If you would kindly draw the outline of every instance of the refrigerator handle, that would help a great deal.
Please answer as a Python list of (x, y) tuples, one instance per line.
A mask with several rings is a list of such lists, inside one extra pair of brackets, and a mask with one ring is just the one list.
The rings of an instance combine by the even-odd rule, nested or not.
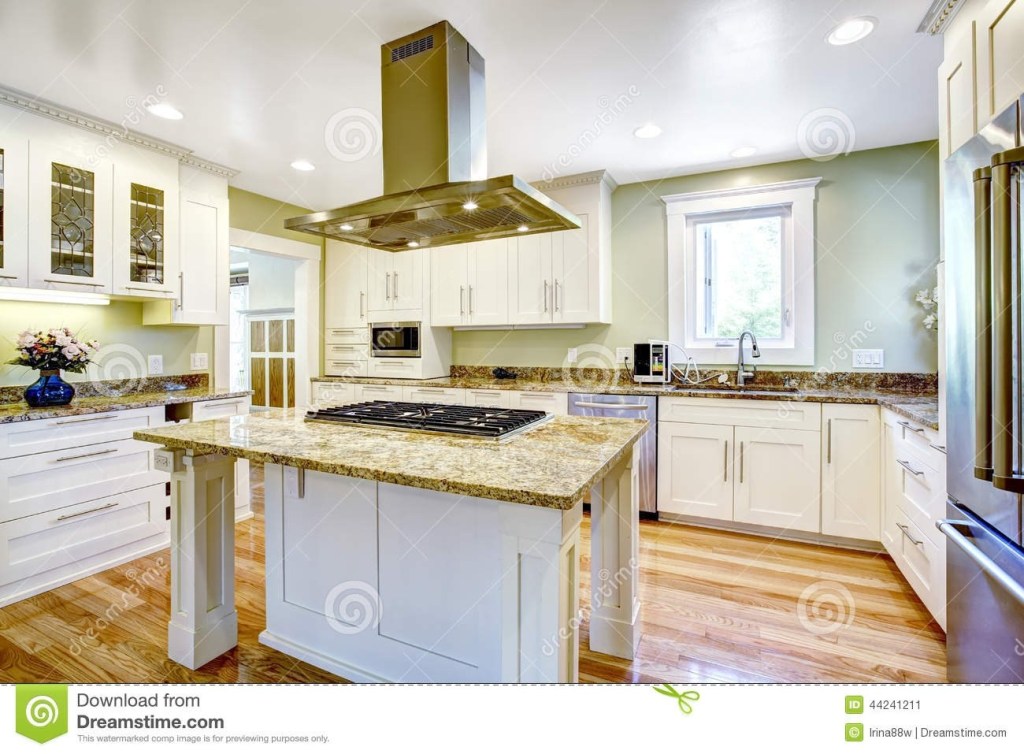
[(960, 526), (970, 526), (972, 522), (961, 520), (944, 519), (936, 522), (936, 527), (955, 545), (977, 565), (1011, 595), (1019, 604), (1024, 605), (1024, 587), (1014, 579), (955, 527)]
[(992, 464), (992, 241), (991, 233), (992, 213), (992, 168), (986, 167), (973, 172), (974, 189), (976, 326), (975, 351), (975, 460), (974, 474), (976, 478), (991, 482), (993, 473)]
[(992, 367), (993, 377), (992, 414), (993, 439), (992, 444), (993, 485), (1000, 489), (1016, 493), (1024, 492), (1024, 478), (1015, 474), (1014, 466), (1016, 441), (1014, 437), (1014, 385), (1019, 371), (1013, 348), (1014, 324), (1018, 309), (1013, 298), (1013, 239), (1014, 204), (1017, 197), (1012, 183), (1015, 170), (1024, 159), (1024, 147), (997, 154), (992, 160), (991, 183), (992, 223), (993, 350)]

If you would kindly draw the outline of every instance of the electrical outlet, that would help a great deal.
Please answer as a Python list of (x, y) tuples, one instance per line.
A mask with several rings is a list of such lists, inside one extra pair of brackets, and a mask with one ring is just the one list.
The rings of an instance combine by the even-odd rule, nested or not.
[(567, 364), (575, 364), (578, 360), (578, 349), (574, 347), (568, 349), (567, 356)]
[(618, 347), (616, 350), (616, 363), (621, 364), (632, 358), (632, 348), (626, 347)]
[(190, 353), (190, 364), (192, 370), (203, 370), (208, 369), (208, 353)]
[(163, 374), (163, 357), (159, 354), (148, 355), (148, 374), (152, 376), (155, 375), (159, 375)]
[(881, 369), (884, 365), (884, 349), (852, 349), (852, 364), (853, 368), (862, 369)]

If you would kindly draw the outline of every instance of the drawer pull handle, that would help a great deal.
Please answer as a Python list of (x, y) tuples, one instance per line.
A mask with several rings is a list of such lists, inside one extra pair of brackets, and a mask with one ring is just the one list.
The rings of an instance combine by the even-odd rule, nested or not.
[(944, 454), (947, 452), (946, 446), (933, 443), (930, 443), (929, 446), (934, 449)]
[(100, 416), (90, 417), (82, 419), (64, 420), (58, 420), (54, 422), (54, 425), (61, 425), (78, 424), (111, 419), (115, 418), (115, 414), (108, 414)]
[(897, 459), (897, 463), (903, 467), (903, 468), (916, 476), (923, 476), (925, 472), (914, 469), (908, 462), (901, 459)]
[(54, 460), (53, 463), (57, 463), (109, 454), (118, 452), (117, 447), (108, 449), (70, 456), (66, 456), (60, 457)]
[(173, 290), (165, 288), (151, 287), (140, 286), (124, 285), (124, 290), (132, 290), (152, 292), (174, 294)]
[(69, 280), (61, 278), (43, 278), (43, 282), (76, 285), (91, 287), (103, 287), (105, 283), (99, 282), (81, 281)]
[(923, 540), (919, 540), (914, 538), (910, 533), (907, 526), (906, 526), (897, 522), (897, 526), (903, 533), (915, 546), (919, 546), (923, 544)]
[(113, 502), (105, 505), (72, 514), (66, 514), (58, 516), (56, 520), (61, 521), (78, 517), (88, 514), (116, 507), (121, 503), (117, 502)]
[(924, 428), (914, 426), (907, 421), (900, 420), (898, 423), (901, 426), (912, 431), (923, 435), (925, 432)]
[(245, 402), (241, 400), (227, 400), (229, 401), (203, 402), (196, 405), (199, 409), (231, 405), (238, 405)]

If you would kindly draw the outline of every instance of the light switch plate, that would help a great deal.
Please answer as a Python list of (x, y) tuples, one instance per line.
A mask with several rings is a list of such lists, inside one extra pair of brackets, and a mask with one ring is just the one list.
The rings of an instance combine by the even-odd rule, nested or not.
[(569, 348), (567, 352), (567, 364), (575, 364), (578, 360), (578, 349), (574, 347), (575, 348)]
[(884, 349), (852, 349), (852, 367), (858, 369), (880, 369), (884, 367)]
[(203, 370), (208, 369), (208, 353), (190, 353), (190, 366), (192, 370)]
[(632, 357), (632, 348), (626, 347), (618, 347), (616, 350), (616, 363), (622, 364)]
[(147, 359), (147, 367), (149, 375), (159, 375), (163, 374), (163, 357), (159, 354), (150, 354)]

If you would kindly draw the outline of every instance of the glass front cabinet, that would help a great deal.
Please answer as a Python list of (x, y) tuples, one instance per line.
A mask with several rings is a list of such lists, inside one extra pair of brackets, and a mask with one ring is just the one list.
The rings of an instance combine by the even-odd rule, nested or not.
[(28, 145), (26, 141), (6, 137), (0, 140), (0, 287), (25, 287), (28, 283), (27, 208)]
[(113, 254), (113, 293), (117, 295), (153, 298), (174, 298), (178, 283), (178, 184), (177, 161), (164, 165), (156, 164), (133, 166), (114, 165), (113, 225), (114, 231)]

